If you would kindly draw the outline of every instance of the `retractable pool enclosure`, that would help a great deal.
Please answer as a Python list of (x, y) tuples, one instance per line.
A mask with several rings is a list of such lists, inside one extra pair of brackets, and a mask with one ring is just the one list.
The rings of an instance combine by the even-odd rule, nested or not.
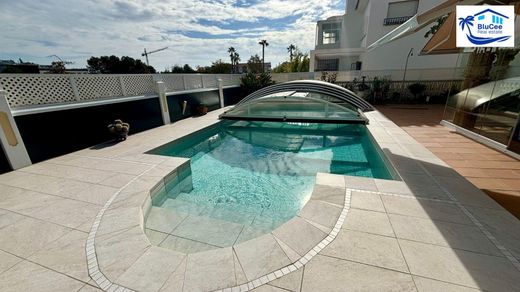
[(327, 82), (312, 80), (300, 80), (277, 84), (263, 88), (247, 96), (233, 108), (220, 115), (220, 119), (242, 120), (277, 121), (300, 122), (333, 123), (359, 123), (366, 124), (368, 121), (362, 112), (375, 110), (370, 104), (350, 91), (342, 87)]

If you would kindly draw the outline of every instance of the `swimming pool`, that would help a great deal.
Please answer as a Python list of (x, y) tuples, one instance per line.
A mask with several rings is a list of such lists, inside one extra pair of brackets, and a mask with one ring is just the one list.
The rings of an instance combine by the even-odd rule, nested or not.
[(354, 124), (331, 124), (242, 121), (222, 121), (217, 124), (164, 145), (150, 152), (156, 154), (190, 158), (190, 167), (180, 171), (177, 185), (154, 199), (153, 205), (193, 216), (201, 216), (245, 226), (259, 234), (268, 232), (295, 216), (309, 199), (315, 182), (316, 173), (321, 172), (388, 179), (392, 179), (392, 175), (379, 150), (364, 125)]

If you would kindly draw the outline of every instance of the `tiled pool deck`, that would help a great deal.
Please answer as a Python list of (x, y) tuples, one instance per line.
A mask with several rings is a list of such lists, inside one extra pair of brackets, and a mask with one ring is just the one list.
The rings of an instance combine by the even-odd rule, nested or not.
[(184, 120), (132, 136), (123, 143), (86, 149), (0, 176), (0, 291), (98, 291), (97, 284), (111, 291), (135, 290), (142, 291), (194, 291), (223, 289), (239, 291), (256, 287), (254, 291), (468, 291), (479, 289), (490, 291), (520, 291), (520, 222), (406, 133), (378, 112), (368, 113), (371, 132), (402, 176), (403, 182), (320, 174), (310, 202), (297, 217), (267, 235), (229, 247), (195, 253), (185, 254), (151, 245), (143, 230), (143, 218), (149, 207), (150, 190), (159, 188), (184, 160), (141, 153), (215, 122), (219, 110), (202, 117)]

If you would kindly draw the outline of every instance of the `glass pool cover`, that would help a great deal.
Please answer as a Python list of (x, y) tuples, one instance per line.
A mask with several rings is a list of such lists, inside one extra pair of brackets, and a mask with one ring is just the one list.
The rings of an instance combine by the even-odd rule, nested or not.
[[(150, 152), (156, 154), (190, 158), (190, 167), (178, 174), (179, 182), (154, 199), (153, 205), (173, 211), (220, 222), (243, 225), (240, 240), (244, 240), (270, 231), (295, 216), (309, 199), (314, 185), (316, 173), (320, 172), (390, 179), (392, 176), (364, 125), (350, 124), (291, 123), (255, 121), (221, 121), (215, 125), (164, 145)], [(187, 239), (205, 241), (199, 237)]]

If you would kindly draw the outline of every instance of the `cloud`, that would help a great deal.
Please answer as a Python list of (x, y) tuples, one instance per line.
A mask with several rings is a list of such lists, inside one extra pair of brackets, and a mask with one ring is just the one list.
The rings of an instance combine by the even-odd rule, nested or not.
[[(286, 48), (291, 43), (297, 45), (304, 53), (313, 48), (314, 44), (316, 20), (344, 13), (345, 0), (194, 0), (190, 1), (144, 0), (54, 0), (43, 1), (23, 0), (1, 0), (0, 7), (2, 12), (0, 37), (3, 41), (0, 59), (18, 56), (26, 60), (49, 64), (52, 60), (44, 57), (54, 54), (74, 62), (76, 67), (85, 66), (89, 56), (110, 55), (125, 55), (138, 58), (145, 47), (150, 50), (166, 46), (170, 49), (150, 56), (150, 63), (159, 70), (175, 64), (206, 65), (217, 59), (228, 60), (227, 47), (234, 46), (244, 62), (252, 55), (261, 53), (261, 48), (258, 44), (258, 39), (267, 39), (270, 45), (266, 50), (266, 60), (276, 64), (288, 58)], [(76, 53), (88, 51), (88, 55)]]

